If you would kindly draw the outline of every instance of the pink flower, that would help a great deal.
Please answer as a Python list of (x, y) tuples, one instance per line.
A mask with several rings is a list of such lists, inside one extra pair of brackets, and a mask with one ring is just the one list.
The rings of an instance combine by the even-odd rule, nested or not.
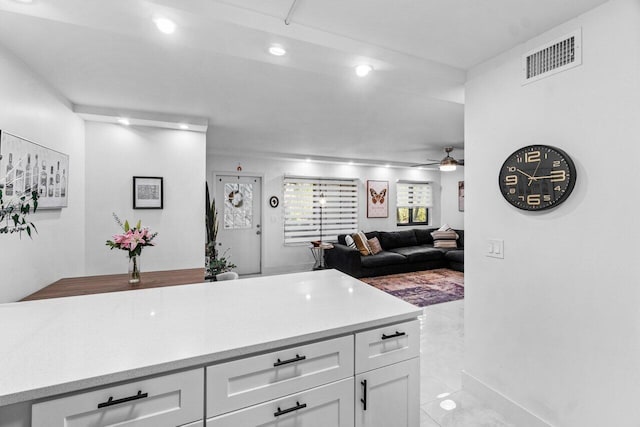
[(138, 246), (138, 244), (142, 245), (146, 244), (145, 243), (143, 235), (139, 230), (136, 229), (132, 232), (131, 237), (131, 244), (129, 250), (132, 251)]
[(131, 244), (131, 236), (130, 232), (127, 232), (127, 233), (119, 235), (114, 235), (113, 237), (116, 244), (124, 248), (129, 248)]
[(130, 228), (129, 224), (126, 220), (124, 224), (114, 215), (117, 222), (126, 230), (121, 234), (117, 234), (113, 236), (113, 241), (109, 240), (105, 243), (113, 249), (127, 250), (129, 252), (129, 256), (139, 255), (144, 246), (153, 246), (152, 240), (156, 237), (157, 233), (151, 233), (149, 229), (140, 227), (140, 223), (139, 221), (136, 227)]

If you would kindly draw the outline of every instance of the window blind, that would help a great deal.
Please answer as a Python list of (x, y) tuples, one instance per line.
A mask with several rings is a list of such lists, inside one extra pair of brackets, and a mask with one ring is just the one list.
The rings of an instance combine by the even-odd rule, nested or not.
[[(322, 241), (336, 241), (339, 234), (348, 234), (357, 232), (358, 204), (358, 181), (354, 179), (335, 179), (290, 177), (284, 176), (284, 244), (295, 244), (306, 243), (320, 239), (320, 231), (322, 227)], [(326, 202), (321, 206), (321, 194)]]
[(397, 207), (400, 208), (425, 207), (429, 208), (433, 206), (432, 183), (404, 182), (397, 182)]

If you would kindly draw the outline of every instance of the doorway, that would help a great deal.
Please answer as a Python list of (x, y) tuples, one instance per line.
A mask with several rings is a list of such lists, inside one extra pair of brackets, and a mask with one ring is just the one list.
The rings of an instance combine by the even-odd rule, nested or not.
[(254, 176), (215, 175), (215, 191), (220, 220), (217, 239), (219, 257), (225, 257), (229, 262), (238, 266), (234, 269), (239, 275), (261, 274), (261, 258), (262, 236), (261, 220), (262, 178)]

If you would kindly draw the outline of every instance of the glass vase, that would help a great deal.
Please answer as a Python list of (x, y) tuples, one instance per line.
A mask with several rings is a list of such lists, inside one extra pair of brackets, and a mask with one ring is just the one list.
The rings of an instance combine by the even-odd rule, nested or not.
[(136, 284), (140, 283), (140, 256), (135, 255), (130, 257), (129, 257), (128, 280), (128, 284)]

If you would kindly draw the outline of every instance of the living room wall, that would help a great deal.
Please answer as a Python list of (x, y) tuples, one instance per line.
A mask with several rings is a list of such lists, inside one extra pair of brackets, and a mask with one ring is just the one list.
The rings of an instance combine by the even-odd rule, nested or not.
[[(465, 282), (465, 386), (515, 414), (536, 416), (516, 425), (549, 425), (567, 427), (637, 425), (640, 415), (635, 397), (640, 393), (640, 329), (640, 296), (635, 266), (638, 262), (637, 193), (638, 171), (634, 162), (640, 157), (640, 119), (640, 3), (635, 0), (613, 0), (471, 70), (466, 88), (465, 145), (467, 194)], [(506, 157), (518, 148), (535, 143), (556, 146), (566, 151), (577, 165), (577, 182), (574, 192), (565, 203), (549, 211), (531, 213), (515, 209), (502, 198), (497, 185), (499, 169)], [(521, 54), (582, 27), (583, 65), (524, 86), (521, 82)], [(504, 238), (504, 260), (485, 257), (486, 243), (488, 238)]]
[(464, 167), (459, 167), (454, 171), (441, 173), (441, 214), (442, 222), (447, 224), (456, 229), (464, 229), (464, 212), (459, 210), (458, 197), (458, 183), (464, 180)]
[[(283, 211), (282, 204), (274, 210), (267, 205), (269, 197), (276, 194), (282, 201), (283, 185), (283, 175), (288, 174), (300, 176), (354, 178), (360, 179), (360, 187), (359, 198), (361, 205), (358, 221), (358, 227), (363, 230), (391, 230), (398, 229), (395, 220), (395, 182), (399, 180), (434, 181), (434, 198), (437, 203), (440, 199), (440, 172), (416, 169), (375, 167), (321, 162), (309, 162), (296, 160), (268, 159), (258, 157), (209, 154), (207, 158), (207, 177), (211, 189), (216, 188), (212, 183), (214, 173), (228, 172), (234, 174), (238, 165), (242, 166), (244, 173), (263, 177), (263, 219), (262, 223), (263, 233), (262, 268), (263, 273), (269, 274), (307, 270), (311, 268), (313, 261), (312, 253), (304, 246), (284, 246)], [(366, 218), (366, 180), (389, 180), (389, 218)], [(436, 206), (433, 210), (432, 221), (433, 226), (440, 226), (441, 222), (440, 208)], [(234, 262), (233, 247), (230, 253)]]
[(69, 276), (83, 274), (84, 238), (84, 122), (73, 113), (69, 103), (4, 47), (0, 46), (0, 125), (0, 129), (69, 155), (68, 207), (57, 210), (39, 210), (30, 217), (39, 232), (31, 239), (26, 235), (0, 235), (0, 303), (16, 301), (65, 275)]
[[(122, 219), (134, 223), (140, 220), (154, 232), (158, 232), (154, 246), (143, 249), (141, 261), (143, 271), (153, 271), (204, 267), (204, 253), (205, 235), (204, 214), (206, 133), (198, 132), (93, 122), (86, 122), (86, 275), (126, 273), (128, 265), (126, 252), (119, 250), (111, 250), (105, 245), (105, 241), (121, 231), (111, 215), (115, 213)], [(164, 209), (132, 209), (132, 180), (133, 176), (163, 177), (164, 197)]]

